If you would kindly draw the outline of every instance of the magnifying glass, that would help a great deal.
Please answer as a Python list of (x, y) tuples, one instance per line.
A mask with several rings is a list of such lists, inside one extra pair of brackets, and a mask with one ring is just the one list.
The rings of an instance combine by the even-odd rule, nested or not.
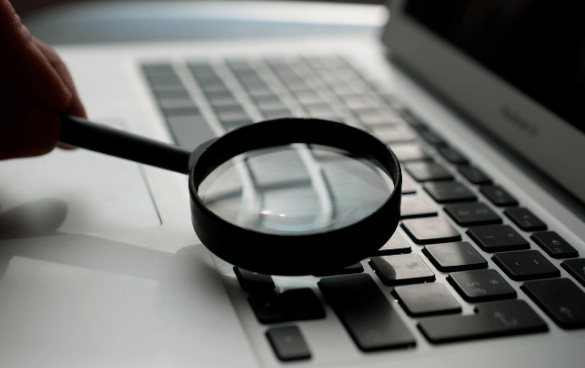
[(388, 241), (397, 228), (400, 217), (401, 185), (402, 181), (400, 165), (394, 153), (382, 142), (365, 131), (340, 123), (317, 119), (289, 118), (266, 121), (242, 127), (204, 143), (192, 152), (167, 144), (94, 123), (78, 117), (61, 115), (61, 142), (181, 173), (187, 174), (193, 227), (201, 242), (215, 255), (227, 262), (250, 271), (274, 275), (311, 275), (336, 271), (371, 256)]

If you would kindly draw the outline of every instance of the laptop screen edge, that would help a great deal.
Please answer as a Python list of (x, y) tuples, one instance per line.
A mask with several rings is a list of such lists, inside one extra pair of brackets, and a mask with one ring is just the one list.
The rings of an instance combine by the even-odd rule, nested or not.
[(496, 136), (531, 163), (580, 200), (585, 203), (585, 171), (579, 158), (585, 156), (585, 135), (570, 124), (536, 102), (445, 40), (430, 31), (404, 13), (404, 0), (395, 0), (390, 3), (391, 20), (383, 33), (383, 43), (413, 71), (438, 91), (476, 120), (485, 129)]

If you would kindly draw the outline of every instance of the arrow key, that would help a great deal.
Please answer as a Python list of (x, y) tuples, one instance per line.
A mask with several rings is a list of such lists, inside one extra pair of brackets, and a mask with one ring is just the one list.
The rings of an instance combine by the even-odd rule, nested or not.
[(572, 280), (565, 278), (542, 280), (525, 282), (521, 288), (530, 298), (562, 328), (566, 329), (585, 328), (585, 294)]
[(443, 317), (428, 318), (421, 320), (418, 326), (428, 340), (432, 343), (442, 343), (461, 340), (466, 340), (499, 336), (541, 332), (549, 330), (546, 323), (535, 313), (524, 300), (509, 300), (504, 301), (484, 303), (480, 304), (475, 308), (476, 314), (472, 315), (462, 315)]

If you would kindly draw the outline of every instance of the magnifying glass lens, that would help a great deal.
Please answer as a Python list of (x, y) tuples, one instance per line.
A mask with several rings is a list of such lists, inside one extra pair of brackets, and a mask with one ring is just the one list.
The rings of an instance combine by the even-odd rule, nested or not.
[(281, 146), (259, 149), (240, 154), (215, 168), (199, 185), (198, 194), (207, 208), (222, 219), (241, 228), (267, 234), (284, 235), (307, 235), (335, 230), (355, 224), (377, 211), (390, 197), (394, 188), (393, 180), (375, 159), (327, 146), (311, 144), (290, 144)]

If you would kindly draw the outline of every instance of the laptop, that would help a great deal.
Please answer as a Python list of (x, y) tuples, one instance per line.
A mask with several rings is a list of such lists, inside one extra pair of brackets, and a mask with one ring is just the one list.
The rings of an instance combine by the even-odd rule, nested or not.
[(186, 176), (79, 149), (0, 163), (0, 239), (2, 258), (0, 289), (0, 360), (2, 367), (432, 367), (583, 367), (585, 360), (585, 208), (584, 125), (578, 110), (583, 91), (582, 34), (571, 30), (579, 13), (549, 2), (461, 2), (454, 5), (431, 1), (397, 0), (389, 3), (390, 19), (381, 38), (365, 33), (203, 42), (61, 46), (56, 48), (70, 69), (91, 120), (190, 149), (205, 141), (244, 125), (285, 116), (307, 116), (334, 120), (368, 131), (389, 145), (401, 162), (404, 176), (401, 225), (380, 252), (335, 274), (295, 277), (261, 275), (234, 267), (211, 254), (192, 232)]

